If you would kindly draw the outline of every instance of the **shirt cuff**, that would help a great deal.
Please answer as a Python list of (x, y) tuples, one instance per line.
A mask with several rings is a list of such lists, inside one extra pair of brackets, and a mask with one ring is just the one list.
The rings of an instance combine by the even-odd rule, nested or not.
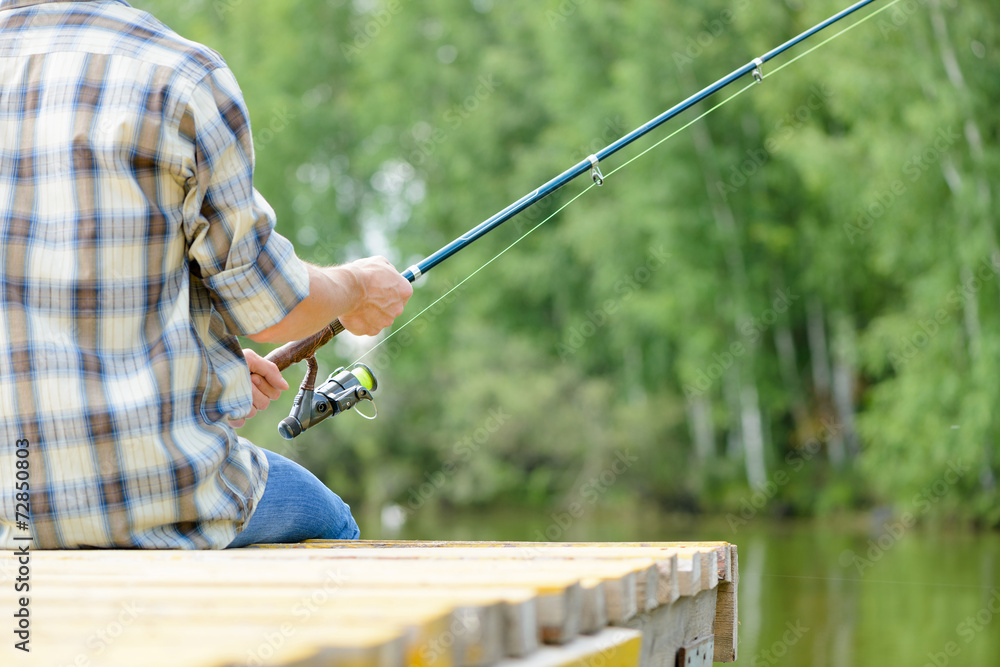
[(208, 278), (205, 282), (213, 296), (213, 301), (229, 332), (236, 335), (252, 335), (277, 324), (309, 294), (309, 275), (305, 264), (298, 258), (290, 241), (271, 229), (255, 262), (248, 262), (236, 268), (225, 270)]

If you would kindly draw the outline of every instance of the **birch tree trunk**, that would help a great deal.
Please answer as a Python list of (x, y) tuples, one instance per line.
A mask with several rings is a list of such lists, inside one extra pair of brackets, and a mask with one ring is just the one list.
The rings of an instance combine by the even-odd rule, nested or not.
[[(706, 124), (696, 122), (691, 128), (714, 218), (724, 241), (723, 251), (726, 261), (735, 306), (734, 311), (733, 331), (738, 335), (741, 325), (750, 320), (748, 302), (749, 282), (747, 276), (734, 213), (715, 185), (722, 181), (717, 165), (714, 146)], [(747, 340), (742, 342), (747, 352), (744, 359), (734, 365), (738, 372), (739, 418), (748, 484), (755, 487), (765, 484), (767, 474), (765, 453), (766, 447), (754, 368), (755, 344)]]
[[(995, 270), (1000, 264), (1000, 249), (989, 217), (992, 198), (990, 182), (986, 175), (982, 134), (971, 113), (967, 113), (963, 131), (975, 169), (976, 191), (974, 196), (965, 196), (965, 181), (951, 159), (946, 156), (942, 161), (942, 171), (946, 182), (958, 202), (975, 200), (974, 214), (984, 222), (984, 230), (989, 240), (994, 272), (1000, 285), (1000, 272)], [(947, 23), (938, 0), (930, 0), (931, 23), (943, 66), (949, 81), (956, 91), (959, 102), (963, 108), (968, 109), (969, 90), (948, 34)], [(969, 353), (972, 360), (978, 359), (981, 343), (978, 298), (971, 297), (963, 300), (963, 322), (969, 342)], [(961, 258), (960, 276), (963, 283), (973, 280), (974, 272), (967, 258)], [(960, 226), (967, 231), (971, 226), (968, 217), (960, 213)]]
[(694, 440), (696, 458), (701, 464), (710, 461), (715, 456), (715, 436), (711, 413), (712, 409), (711, 402), (707, 395), (693, 397), (687, 401), (686, 406), (693, 442)]
[(842, 439), (845, 455), (850, 458), (856, 457), (860, 449), (855, 427), (855, 378), (857, 374), (857, 360), (855, 328), (850, 318), (842, 313), (835, 317), (834, 339), (833, 350), (834, 354), (833, 371), (833, 400), (838, 422), (841, 427), (837, 432)]
[[(833, 385), (826, 331), (826, 320), (822, 303), (816, 298), (811, 298), (807, 305), (807, 329), (811, 360), (814, 392), (821, 420), (835, 415), (836, 409), (831, 412)], [(831, 433), (830, 440), (826, 443), (829, 460), (837, 467), (843, 464), (846, 457), (841, 425), (838, 419), (836, 428), (826, 429)]]

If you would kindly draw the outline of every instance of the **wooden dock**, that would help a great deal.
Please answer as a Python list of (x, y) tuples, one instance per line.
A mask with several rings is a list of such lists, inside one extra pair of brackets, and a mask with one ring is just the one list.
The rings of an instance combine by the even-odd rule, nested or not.
[(24, 664), (91, 667), (217, 667), (242, 665), (487, 667), (705, 665), (736, 660), (738, 566), (736, 546), (725, 543), (330, 542), (318, 541), (216, 552), (140, 551), (35, 551), (31, 553), (31, 655)]

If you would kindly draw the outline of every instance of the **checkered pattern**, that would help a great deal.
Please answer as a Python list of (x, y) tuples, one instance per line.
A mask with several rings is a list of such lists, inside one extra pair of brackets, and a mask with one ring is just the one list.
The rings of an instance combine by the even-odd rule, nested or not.
[(308, 277), (289, 242), (273, 231), (274, 213), (252, 186), (253, 155), (248, 116), (236, 81), (218, 54), (176, 35), (152, 17), (121, 2), (0, 1), (0, 548), (14, 547), (15, 527), (15, 440), (30, 440), (31, 531), (36, 548), (72, 547), (223, 548), (234, 538), (263, 492), (267, 466), (263, 452), (236, 436), (225, 420), (246, 415), (252, 405), (249, 374), (235, 335), (258, 332), (281, 320), (308, 292)]

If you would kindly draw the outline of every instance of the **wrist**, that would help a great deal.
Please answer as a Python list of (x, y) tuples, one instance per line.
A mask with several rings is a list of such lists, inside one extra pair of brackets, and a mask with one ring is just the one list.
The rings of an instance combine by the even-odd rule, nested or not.
[(355, 310), (363, 303), (367, 293), (367, 289), (359, 268), (354, 261), (327, 269), (329, 280), (341, 293), (342, 312), (337, 315), (345, 314)]

